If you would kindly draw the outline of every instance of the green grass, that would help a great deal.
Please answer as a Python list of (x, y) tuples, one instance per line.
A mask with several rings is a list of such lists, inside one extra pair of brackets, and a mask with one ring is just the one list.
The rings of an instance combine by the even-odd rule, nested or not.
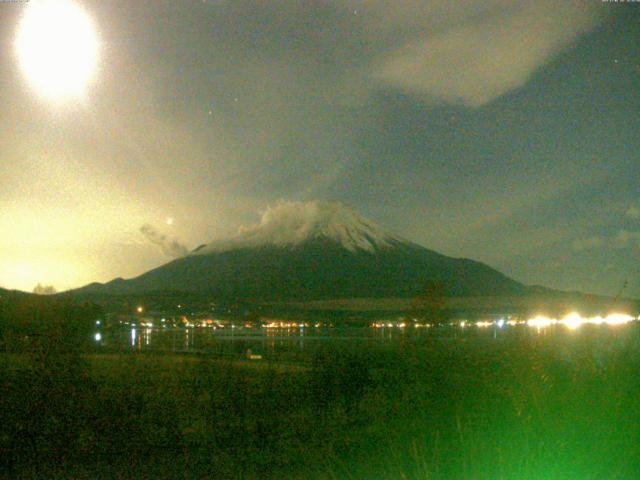
[(393, 347), (344, 350), (338, 346), (314, 352), (298, 366), (218, 360), (180, 355), (85, 355), (57, 350), (42, 356), (33, 352), (0, 357), (0, 468), (6, 478), (133, 478), (452, 479), (492, 479), (591, 480), (640, 478), (640, 332), (633, 326), (621, 329), (589, 328), (555, 336), (505, 338), (500, 341), (463, 340), (451, 342), (409, 338)]

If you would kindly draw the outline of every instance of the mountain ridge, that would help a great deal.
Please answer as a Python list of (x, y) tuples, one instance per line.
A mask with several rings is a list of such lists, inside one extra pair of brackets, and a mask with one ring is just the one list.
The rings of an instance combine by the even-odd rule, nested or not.
[(203, 293), (216, 298), (238, 298), (260, 300), (307, 300), (337, 298), (398, 297), (411, 297), (427, 290), (438, 290), (439, 294), (453, 297), (479, 295), (518, 295), (526, 292), (527, 287), (486, 265), (470, 259), (449, 257), (397, 236), (337, 202), (280, 202), (265, 211), (259, 223), (239, 230), (238, 234), (226, 240), (218, 240), (197, 249), (186, 255), (129, 280), (116, 279), (105, 284), (91, 284), (77, 291), (118, 294), (134, 294), (164, 291)]

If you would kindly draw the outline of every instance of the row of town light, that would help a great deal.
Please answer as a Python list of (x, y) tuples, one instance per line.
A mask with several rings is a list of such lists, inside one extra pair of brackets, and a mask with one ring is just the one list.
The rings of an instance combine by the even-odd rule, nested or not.
[[(585, 317), (576, 312), (572, 312), (560, 318), (554, 318), (541, 315), (537, 315), (526, 320), (521, 320), (509, 318), (501, 318), (490, 321), (485, 320), (475, 321), (462, 320), (449, 323), (451, 326), (484, 328), (493, 327), (503, 328), (505, 325), (510, 326), (525, 325), (539, 329), (556, 325), (562, 325), (572, 330), (586, 324), (599, 325), (607, 325), (611, 326), (622, 325), (638, 320), (637, 318), (627, 314), (616, 313), (612, 313), (606, 316), (597, 316)], [(415, 328), (428, 328), (434, 326), (428, 323), (386, 322), (375, 322), (370, 325), (374, 329), (389, 328), (405, 328), (408, 326)]]

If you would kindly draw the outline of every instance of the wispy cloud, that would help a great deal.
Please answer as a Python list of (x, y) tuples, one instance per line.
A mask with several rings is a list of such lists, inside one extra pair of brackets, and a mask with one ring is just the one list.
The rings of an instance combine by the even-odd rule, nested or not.
[(147, 240), (154, 244), (159, 246), (164, 254), (170, 257), (175, 258), (184, 256), (188, 253), (189, 249), (175, 238), (171, 238), (157, 230), (155, 227), (147, 223), (140, 228), (140, 232), (145, 236)]
[[(517, 2), (501, 0), (479, 2), (461, 1), (465, 9), (460, 11), (448, 1), (430, 2), (429, 6), (421, 2), (409, 1), (393, 2), (393, 9), (400, 3), (400, 12), (423, 20), (417, 25), (413, 25), (413, 34), (408, 36), (406, 42), (379, 62), (373, 72), (378, 79), (391, 86), (433, 100), (479, 107), (523, 85), (535, 71), (575, 42), (576, 38), (594, 28), (600, 21), (600, 11), (594, 2), (562, 2), (546, 0)], [(415, 21), (407, 17), (407, 26)]]

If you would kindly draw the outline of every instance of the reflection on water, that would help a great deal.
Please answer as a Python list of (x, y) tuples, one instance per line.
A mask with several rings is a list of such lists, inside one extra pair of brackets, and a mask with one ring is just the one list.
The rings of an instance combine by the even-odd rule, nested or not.
[(133, 327), (128, 327), (96, 333), (95, 339), (102, 347), (112, 349), (147, 350), (181, 352), (196, 352), (220, 354), (241, 354), (249, 350), (257, 354), (293, 351), (302, 351), (312, 344), (331, 342), (392, 342), (403, 333), (384, 329), (379, 331), (364, 327), (320, 329), (290, 329), (238, 328), (232, 329), (190, 328), (148, 328), (140, 329)]
[(382, 323), (369, 326), (358, 326), (323, 328), (306, 327), (290, 328), (241, 327), (225, 328), (148, 328), (124, 327), (96, 333), (94, 340), (105, 349), (144, 351), (185, 352), (219, 355), (244, 355), (248, 352), (259, 355), (275, 356), (312, 351), (319, 347), (329, 345), (348, 346), (352, 345), (373, 346), (388, 345), (392, 347), (404, 345), (409, 341), (415, 342), (428, 341), (442, 342), (461, 341), (499, 341), (503, 338), (546, 335), (576, 335), (578, 325), (583, 332), (600, 328), (603, 332), (624, 328), (627, 323), (633, 322), (633, 327), (638, 326), (633, 317), (597, 317), (582, 319), (575, 316), (569, 316), (559, 320), (536, 317), (535, 321), (516, 321), (499, 318), (491, 321), (460, 321), (445, 325), (427, 325), (407, 327), (397, 324)]

